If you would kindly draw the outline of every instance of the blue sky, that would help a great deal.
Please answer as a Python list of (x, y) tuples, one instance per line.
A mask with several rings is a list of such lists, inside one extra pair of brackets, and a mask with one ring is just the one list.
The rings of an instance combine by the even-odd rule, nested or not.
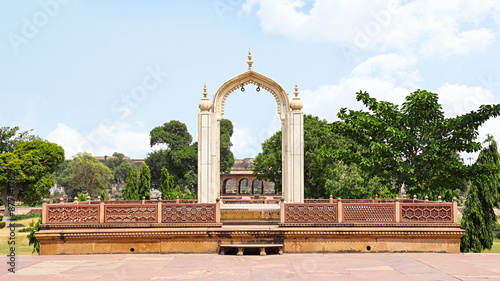
[[(355, 93), (362, 89), (379, 99), (401, 104), (406, 95), (419, 88), (438, 93), (446, 116), (450, 117), (477, 109), (481, 104), (500, 103), (500, 43), (500, 1), (396, 1), (256, 0), (160, 1), (74, 1), (65, 0), (9, 1), (1, 0), (0, 5), (0, 90), (2, 97), (0, 108), (0, 126), (20, 126), (22, 130), (34, 129), (35, 134), (62, 145), (68, 159), (81, 150), (97, 155), (111, 155), (116, 150), (134, 158), (144, 158), (148, 152), (158, 148), (149, 146), (149, 130), (171, 120), (184, 122), (196, 141), (198, 104), (206, 81), (210, 98), (226, 80), (246, 71), (248, 47), (252, 47), (253, 69), (278, 81), (291, 96), (298, 81), (300, 96), (304, 103), (303, 111), (334, 122), (341, 106), (360, 110), (361, 106), (355, 99)], [(260, 150), (260, 144), (279, 128), (275, 100), (266, 91), (256, 92), (251, 86), (246, 92), (234, 92), (227, 100), (225, 117), (231, 119), (235, 127), (233, 151), (238, 158), (255, 156)], [(500, 140), (500, 120), (489, 120), (480, 130), (480, 140), (489, 132)]]

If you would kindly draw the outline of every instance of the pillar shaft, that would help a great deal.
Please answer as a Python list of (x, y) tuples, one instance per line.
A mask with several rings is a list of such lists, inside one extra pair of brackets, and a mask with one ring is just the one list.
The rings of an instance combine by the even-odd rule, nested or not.
[(304, 203), (304, 142), (303, 119), (303, 112), (299, 110), (293, 110), (288, 113), (288, 117), (285, 123), (285, 128), (284, 135), (286, 135), (286, 143), (284, 150), (286, 154), (285, 158), (284, 167), (287, 171), (283, 171), (283, 186), (285, 201), (291, 203)]
[(198, 114), (198, 202), (203, 203), (215, 203), (215, 200), (217, 191), (213, 190), (215, 186), (211, 183), (213, 178), (213, 169), (212, 160), (214, 151), (213, 150), (213, 113), (208, 111), (203, 111)]

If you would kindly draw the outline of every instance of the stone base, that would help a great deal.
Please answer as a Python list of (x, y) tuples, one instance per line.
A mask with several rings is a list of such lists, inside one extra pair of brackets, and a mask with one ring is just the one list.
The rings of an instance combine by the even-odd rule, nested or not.
[(283, 251), (287, 253), (363, 252), (435, 252), (458, 253), (460, 249), (460, 239), (463, 234), (463, 230), (456, 228), (439, 228), (430, 226), (417, 228), (393, 227), (382, 228), (352, 227), (293, 227), (259, 226), (241, 226), (206, 227), (192, 228), (158, 228), (84, 229), (47, 229), (37, 232), (36, 236), (40, 243), (40, 255), (73, 254), (135, 253), (218, 253), (220, 244), (284, 244)]

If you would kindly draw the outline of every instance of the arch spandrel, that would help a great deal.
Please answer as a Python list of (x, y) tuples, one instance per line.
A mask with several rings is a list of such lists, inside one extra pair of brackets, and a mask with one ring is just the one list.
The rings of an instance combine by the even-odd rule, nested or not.
[(231, 93), (241, 88), (242, 85), (246, 86), (247, 85), (252, 84), (256, 86), (260, 86), (260, 88), (267, 91), (273, 95), (277, 103), (277, 110), (281, 120), (285, 119), (286, 114), (290, 109), (290, 101), (286, 92), (277, 82), (270, 78), (257, 72), (249, 70), (227, 81), (219, 88), (214, 96), (212, 111), (216, 114), (217, 120), (221, 120), (224, 110), (226, 99)]

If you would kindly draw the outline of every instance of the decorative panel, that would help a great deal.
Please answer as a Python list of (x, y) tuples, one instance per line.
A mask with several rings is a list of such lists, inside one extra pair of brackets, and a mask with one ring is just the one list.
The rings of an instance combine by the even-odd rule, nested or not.
[(68, 204), (64, 205), (47, 205), (46, 223), (99, 223), (99, 205), (71, 205)]
[(346, 222), (395, 222), (395, 205), (393, 204), (367, 203), (363, 204), (343, 204), (343, 221)]
[(128, 205), (125, 204), (121, 205), (105, 205), (105, 222), (108, 223), (157, 223), (157, 211), (158, 205), (142, 204), (130, 204)]
[(401, 204), (401, 222), (453, 222), (453, 209), (452, 204), (440, 203), (436, 204)]
[(167, 205), (163, 205), (162, 216), (162, 222), (165, 223), (216, 223), (216, 204), (169, 204)]
[(333, 223), (337, 222), (337, 204), (285, 204), (285, 223), (305, 223), (324, 222)]

